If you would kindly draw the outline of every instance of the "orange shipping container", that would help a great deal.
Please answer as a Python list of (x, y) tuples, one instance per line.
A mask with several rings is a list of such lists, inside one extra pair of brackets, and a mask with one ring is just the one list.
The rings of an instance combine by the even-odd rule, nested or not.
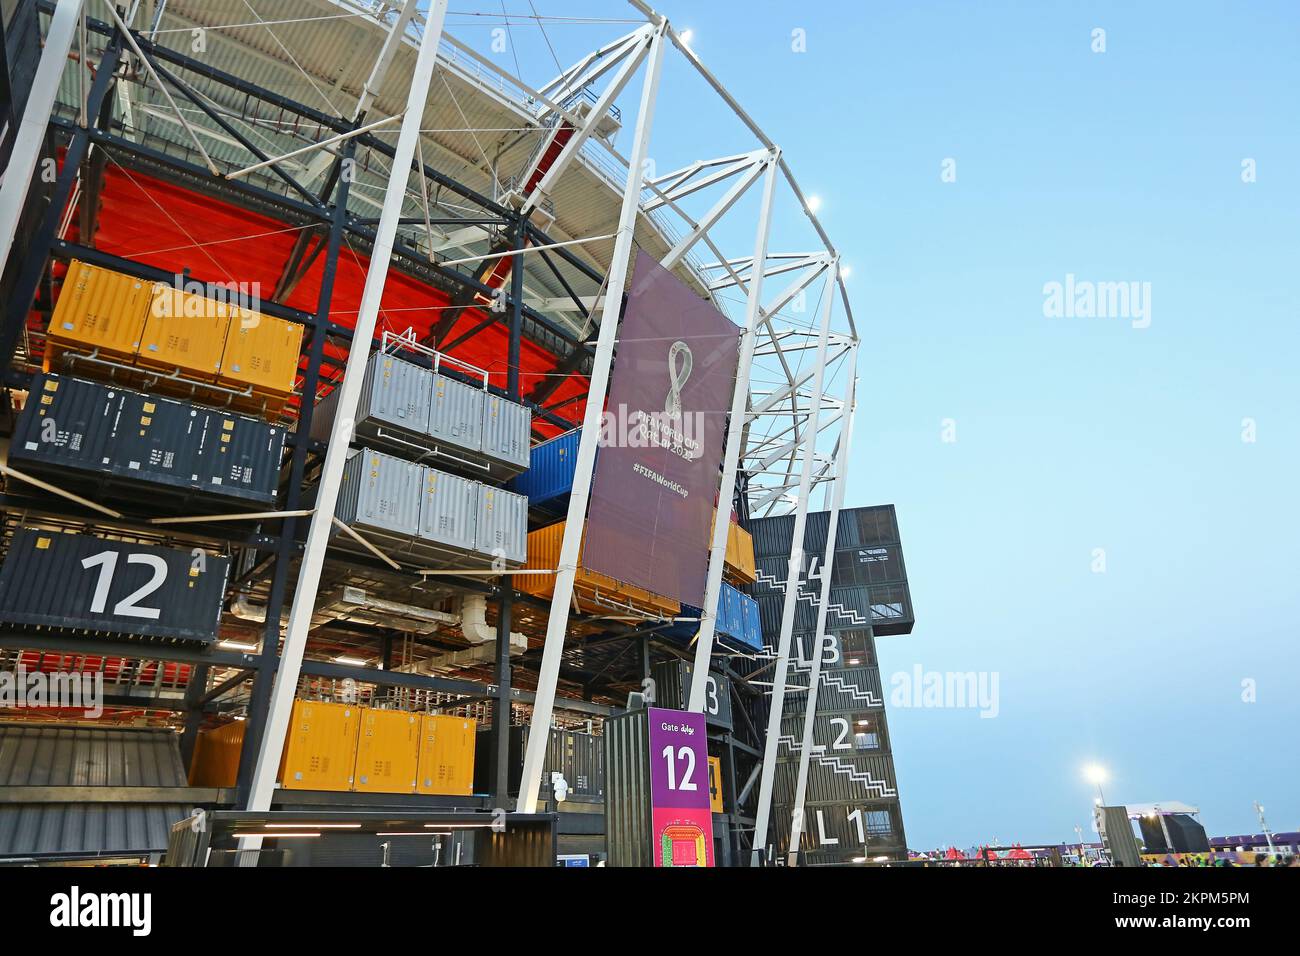
[(293, 707), (290, 727), (281, 763), (281, 779), (284, 789), (343, 791), (351, 790), (357, 751), (361, 709), (353, 705), (296, 700)]
[(476, 730), (476, 721), (448, 715), (424, 715), (421, 719), (421, 730), (417, 792), (424, 794), (459, 795), (471, 795), (473, 788)]
[(195, 787), (232, 788), (236, 786), (244, 735), (245, 721), (237, 720), (218, 727), (202, 731), (197, 736), (188, 779), (189, 785)]
[(159, 283), (155, 285), (140, 341), (136, 365), (168, 372), (178, 370), (182, 375), (208, 382), (215, 382), (220, 370), (232, 308), (226, 304)]
[[(633, 585), (620, 582), (606, 575), (579, 567), (577, 573), (574, 590), (579, 609), (586, 613), (608, 612), (612, 606), (628, 605), (648, 613), (673, 617), (680, 613), (680, 603)], [(528, 568), (553, 569), (557, 567), (565, 522), (560, 522), (535, 530), (528, 535)], [(555, 592), (555, 574), (527, 574), (516, 576), (516, 588), (532, 595), (550, 598)]]
[[(731, 584), (752, 584), (756, 579), (756, 561), (752, 535), (733, 521), (729, 523), (726, 551), (724, 557), (724, 575)], [(718, 513), (715, 508), (714, 521)], [(711, 542), (712, 526), (709, 533)]]
[(359, 792), (412, 793), (416, 790), (421, 735), (420, 728), (420, 715), (404, 711), (370, 709), (362, 709), (360, 734), (357, 747), (354, 789)]
[(284, 397), (292, 392), (297, 371), (304, 329), (302, 325), (249, 310), (232, 308), (221, 361), (219, 382), (227, 387), (242, 389), (252, 386), (253, 391), (275, 397)]
[(69, 350), (84, 352), (97, 350), (101, 357), (131, 362), (138, 348), (152, 297), (152, 285), (136, 278), (73, 260), (69, 265), (48, 329), (47, 369), (54, 353)]

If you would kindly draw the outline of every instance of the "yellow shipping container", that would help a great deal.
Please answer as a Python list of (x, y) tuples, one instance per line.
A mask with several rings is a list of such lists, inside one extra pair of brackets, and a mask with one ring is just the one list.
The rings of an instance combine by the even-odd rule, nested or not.
[(473, 791), (473, 782), (476, 734), (476, 721), (460, 717), (441, 715), (423, 715), (421, 722), (417, 792), (424, 794), (457, 795), (470, 795)]
[[(580, 610), (587, 613), (609, 612), (609, 605), (596, 602), (597, 594), (612, 603), (629, 605), (649, 613), (675, 616), (680, 613), (680, 604), (664, 596), (652, 593), (642, 588), (620, 582), (604, 574), (579, 567), (575, 581), (574, 593)], [(529, 533), (527, 569), (554, 569), (558, 564), (565, 522), (561, 521)], [(555, 574), (526, 574), (515, 576), (515, 588), (539, 597), (551, 597), (555, 592)]]
[(138, 366), (165, 371), (179, 370), (182, 375), (208, 382), (215, 382), (220, 371), (232, 306), (159, 283), (154, 286), (136, 360)]
[(220, 369), (219, 383), (228, 387), (242, 389), (251, 386), (254, 391), (275, 398), (283, 398), (292, 392), (297, 371), (304, 327), (300, 324), (244, 309), (233, 309), (226, 335)]
[(719, 757), (709, 756), (708, 761), (710, 806), (713, 813), (720, 814), (724, 812), (722, 781), (721, 761)]
[[(752, 584), (756, 579), (756, 561), (752, 535), (734, 522), (729, 522), (727, 543), (724, 559), (724, 575), (731, 584)], [(712, 526), (709, 533), (712, 541)], [(717, 515), (716, 509), (714, 513), (714, 521)]]
[(97, 349), (101, 357), (128, 361), (132, 360), (138, 348), (153, 294), (151, 284), (127, 275), (71, 260), (48, 327), (47, 369), (56, 353), (67, 350), (87, 352)]
[(414, 793), (416, 788), (421, 737), (421, 715), (404, 711), (369, 709), (362, 709), (360, 734), (357, 747), (354, 789), (359, 792)]
[(232, 788), (236, 785), (244, 736), (245, 722), (240, 719), (217, 727), (202, 731), (197, 736), (188, 779), (189, 785), (195, 787), (209, 787)]
[(342, 791), (352, 790), (353, 771), (356, 764), (361, 710), (354, 705), (298, 700), (293, 705), (290, 727), (281, 764), (281, 778), (284, 789)]

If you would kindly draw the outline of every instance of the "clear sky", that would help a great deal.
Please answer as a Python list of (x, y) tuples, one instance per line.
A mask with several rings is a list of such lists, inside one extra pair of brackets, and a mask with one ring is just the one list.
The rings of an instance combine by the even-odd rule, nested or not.
[[(694, 34), (693, 47), (782, 148), (804, 186), (824, 199), (821, 217), (853, 269), (850, 285), (864, 343), (849, 505), (896, 503), (918, 622), (913, 635), (880, 639), (883, 677), (913, 669), (997, 673), (998, 716), (983, 720), (975, 709), (889, 709), (905, 822), (911, 846), (1073, 840), (1076, 823), (1088, 832), (1093, 791), (1080, 772), (1089, 760), (1107, 766), (1109, 801), (1195, 803), (1211, 833), (1255, 832), (1254, 799), (1265, 804), (1274, 830), (1300, 829), (1298, 507), (1300, 168), (1300, 6), (1286, 2), (709, 2), (662, 1), (658, 7)], [(1044, 285), (1074, 281), (1149, 283), (1149, 319), (1046, 316)], [(710, 129), (678, 114), (657, 124), (654, 148), (711, 154)], [(562, 57), (623, 27), (549, 29)], [(546, 2), (541, 13), (624, 13), (621, 5)], [(806, 53), (791, 50), (794, 29), (806, 31)], [(1094, 28), (1105, 29), (1105, 52), (1094, 52)], [(943, 182), (946, 159), (955, 160), (956, 182)], [(1254, 182), (1243, 182), (1243, 160), (1254, 160)]]

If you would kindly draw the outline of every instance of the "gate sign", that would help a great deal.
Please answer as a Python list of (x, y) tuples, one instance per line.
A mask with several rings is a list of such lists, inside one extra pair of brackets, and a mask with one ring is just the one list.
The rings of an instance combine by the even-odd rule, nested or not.
[(584, 567), (692, 606), (703, 606), (711, 527), (718, 490), (725, 420), (730, 408), (738, 359), (739, 328), (646, 253), (640, 250), (619, 336), (618, 350), (607, 407), (602, 422), (582, 562)]
[(0, 573), (0, 622), (185, 640), (209, 643), (216, 639), (230, 559), (208, 554), (202, 549), (187, 550), (143, 545), (85, 535), (21, 528), (16, 531)]
[(650, 746), (653, 858), (655, 867), (712, 867), (714, 863), (706, 726), (703, 714), (657, 708), (648, 708)]

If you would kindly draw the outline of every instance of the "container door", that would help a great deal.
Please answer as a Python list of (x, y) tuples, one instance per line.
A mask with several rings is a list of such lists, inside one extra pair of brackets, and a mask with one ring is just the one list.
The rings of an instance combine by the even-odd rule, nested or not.
[(105, 455), (110, 454), (109, 440), (122, 400), (122, 391), (64, 376), (42, 375), (34, 381), (25, 407), (16, 426), (9, 453), (16, 467), (23, 462), (33, 462), (47, 467), (75, 469), (94, 472), (108, 470)]
[(510, 564), (521, 564), (527, 560), (527, 545), (528, 539), (527, 520), (528, 500), (521, 495), (488, 485), (481, 485), (478, 497), (478, 522), (475, 548), (481, 553), (502, 558)]
[(299, 700), (294, 703), (289, 734), (282, 766), (282, 784), (287, 789), (308, 790), (347, 791), (351, 789), (356, 758), (360, 711), (356, 706)]
[(470, 795), (473, 791), (476, 732), (476, 721), (453, 716), (425, 715), (422, 721), (418, 792), (428, 794), (453, 795)]
[(73, 260), (69, 265), (48, 329), (48, 348), (51, 353), (69, 350), (85, 353), (97, 350), (100, 357), (130, 363), (137, 352), (153, 293), (151, 284), (136, 278)]
[(442, 375), (433, 375), (428, 434), (438, 441), (471, 451), (479, 451), (482, 445), (482, 427), (484, 391)]
[(497, 396), (488, 396), (483, 407), (482, 450), (485, 455), (509, 466), (513, 470), (528, 469), (530, 461), (531, 411), (525, 406), (508, 401)]
[(179, 370), (183, 376), (214, 383), (220, 370), (230, 318), (231, 308), (223, 303), (181, 291), (169, 286), (155, 283), (152, 301), (142, 334), (137, 360), (138, 365), (163, 371)]
[(368, 406), (363, 400), (363, 411), (358, 414), (359, 426), (364, 419), (371, 429), (392, 430), (403, 433), (404, 437), (417, 438), (424, 436), (428, 430), (433, 376), (430, 371), (390, 355), (374, 354), (369, 361), (368, 383), (370, 388)]
[(251, 387), (255, 392), (287, 397), (292, 391), (297, 371), (303, 331), (303, 325), (240, 308), (233, 308), (224, 344), (220, 380), (222, 384), (239, 389)]
[(370, 450), (362, 450), (362, 463), (358, 470), (359, 489), (356, 522), (360, 528), (371, 528), (402, 538), (414, 536), (419, 520), (420, 494), (424, 468), (418, 465)]
[(357, 750), (354, 789), (359, 792), (414, 793), (416, 788), (420, 742), (420, 715), (407, 712), (363, 709)]

